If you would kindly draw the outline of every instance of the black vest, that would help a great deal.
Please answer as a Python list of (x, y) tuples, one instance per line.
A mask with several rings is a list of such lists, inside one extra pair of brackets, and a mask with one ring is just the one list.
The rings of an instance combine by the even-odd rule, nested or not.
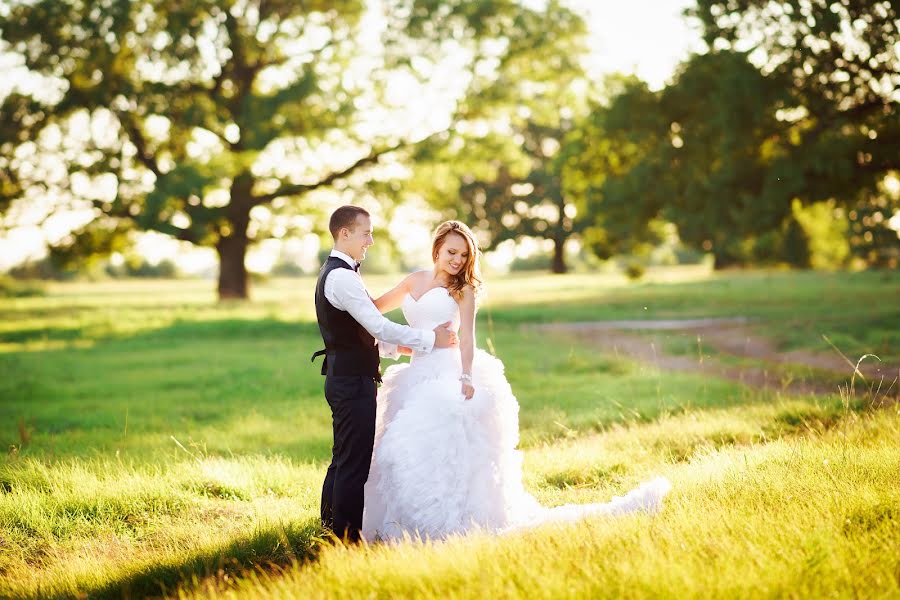
[(326, 349), (313, 355), (313, 361), (319, 354), (325, 354), (325, 360), (321, 371), (322, 375), (349, 375), (368, 376), (380, 381), (380, 357), (375, 338), (347, 312), (336, 308), (325, 297), (325, 283), (329, 273), (338, 268), (352, 269), (342, 258), (330, 256), (320, 270), (315, 293), (315, 304), (318, 324)]

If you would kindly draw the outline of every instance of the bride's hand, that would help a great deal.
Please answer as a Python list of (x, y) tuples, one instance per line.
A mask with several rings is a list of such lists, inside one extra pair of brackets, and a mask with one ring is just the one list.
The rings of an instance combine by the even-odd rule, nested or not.
[(469, 383), (463, 382), (462, 385), (462, 393), (467, 401), (472, 398), (475, 390), (473, 386)]

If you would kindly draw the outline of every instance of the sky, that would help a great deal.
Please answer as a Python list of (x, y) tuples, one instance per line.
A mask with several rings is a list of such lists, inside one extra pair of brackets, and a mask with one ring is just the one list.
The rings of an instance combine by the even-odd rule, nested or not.
[[(584, 16), (590, 30), (588, 70), (595, 77), (614, 72), (635, 74), (655, 89), (663, 87), (672, 74), (676, 65), (687, 57), (690, 52), (703, 49), (699, 31), (681, 15), (692, 2), (679, 0), (568, 0), (567, 4)], [(23, 228), (0, 235), (0, 273), (28, 257), (38, 257), (44, 253), (45, 238), (58, 239), (70, 229), (77, 216), (62, 216), (45, 224), (43, 233), (35, 227)], [(136, 249), (151, 262), (174, 258), (185, 272), (213, 274), (216, 267), (215, 252), (208, 248), (192, 248), (160, 234), (150, 233), (141, 235)], [(304, 268), (315, 269), (317, 236), (308, 236), (283, 245), (279, 242), (260, 244), (248, 253), (247, 264), (251, 270), (267, 272), (282, 251), (295, 258)], [(427, 255), (430, 234), (420, 225), (431, 216), (424, 206), (401, 211), (395, 222), (382, 225), (390, 230), (405, 231), (416, 230), (418, 235), (406, 236), (407, 245), (400, 250)], [(527, 254), (537, 249), (532, 243), (515, 248), (509, 244), (489, 260), (497, 267), (509, 262), (515, 254)], [(0, 58), (0, 95), (4, 95), (17, 76), (17, 70)]]
[(662, 88), (673, 72), (674, 68), (693, 51), (702, 51), (703, 45), (699, 29), (693, 26), (681, 13), (695, 3), (683, 0), (570, 0), (566, 4), (584, 15), (590, 29), (591, 69), (594, 74), (617, 72), (636, 74), (654, 89)]

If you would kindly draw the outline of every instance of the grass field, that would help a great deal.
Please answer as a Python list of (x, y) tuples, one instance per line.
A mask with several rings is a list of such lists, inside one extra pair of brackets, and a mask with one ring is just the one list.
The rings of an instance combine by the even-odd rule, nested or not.
[[(850, 392), (798, 397), (696, 374), (663, 372), (619, 357), (586, 351), (565, 335), (546, 336), (520, 326), (538, 322), (721, 316), (746, 316), (780, 347), (828, 351), (823, 333), (850, 357), (872, 352), (896, 365), (900, 360), (900, 278), (897, 273), (735, 273), (713, 276), (696, 270), (668, 270), (633, 285), (613, 275), (519, 276), (493, 279), (479, 317), (479, 344), (501, 356), (519, 401), (527, 487), (546, 504), (605, 500), (654, 473), (668, 475), (675, 487), (662, 513), (548, 528), (502, 538), (474, 535), (442, 544), (345, 549), (321, 543), (316, 519), (319, 489), (330, 447), (330, 422), (317, 369), (308, 358), (321, 344), (312, 312), (312, 279), (271, 281), (255, 289), (253, 303), (216, 303), (210, 283), (195, 281), (56, 284), (42, 297), (0, 299), (0, 440), (9, 451), (0, 463), (0, 597), (133, 597), (154, 594), (314, 597), (382, 595), (490, 596), (836, 596), (890, 597), (900, 595), (900, 412), (889, 394), (858, 383)], [(389, 288), (392, 277), (366, 277), (373, 294)]]

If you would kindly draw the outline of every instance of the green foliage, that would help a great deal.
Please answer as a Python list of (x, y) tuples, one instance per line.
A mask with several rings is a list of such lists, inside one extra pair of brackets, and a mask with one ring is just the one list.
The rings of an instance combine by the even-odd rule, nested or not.
[[(800, 266), (841, 264), (846, 243), (819, 227), (814, 235), (811, 215), (797, 223), (795, 201), (811, 212), (822, 201), (859, 215), (872, 211), (868, 224), (861, 223), (848, 233), (855, 254), (873, 265), (892, 264), (900, 250), (895, 235), (885, 225), (896, 204), (896, 191), (886, 193), (882, 182), (899, 168), (897, 147), (900, 140), (900, 115), (893, 92), (900, 84), (900, 61), (895, 49), (898, 38), (896, 7), (887, 2), (843, 2), (772, 3), (767, 0), (701, 0), (689, 13), (701, 21), (709, 52), (688, 58), (679, 68), (671, 85), (656, 93), (637, 82), (623, 82), (608, 104), (599, 105), (581, 129), (598, 150), (584, 152), (575, 166), (589, 183), (590, 208), (594, 223), (585, 229), (585, 242), (602, 258), (621, 251), (635, 238), (646, 236), (648, 223), (658, 218), (676, 223), (680, 237), (687, 245), (715, 253), (717, 265), (786, 261)], [(826, 251), (824, 238), (837, 244)], [(862, 228), (877, 227), (867, 235)], [(857, 205), (879, 208), (862, 210)]]
[(624, 270), (626, 275), (630, 280), (635, 281), (639, 280), (644, 276), (646, 272), (646, 268), (641, 264), (637, 262), (629, 262), (626, 266)]
[(306, 274), (303, 268), (294, 261), (287, 260), (283, 260), (276, 263), (271, 270), (271, 275), (274, 277), (298, 277)]
[(755, 45), (754, 64), (759, 65), (768, 78), (785, 81), (789, 99), (784, 108), (798, 110), (793, 117), (785, 116), (793, 141), (783, 146), (782, 171), (797, 172), (803, 183), (802, 192), (794, 192), (805, 201), (823, 200), (833, 197), (846, 205), (858, 191), (873, 192), (878, 182), (888, 171), (899, 167), (896, 148), (900, 134), (900, 116), (892, 93), (900, 84), (900, 58), (894, 50), (899, 36), (897, 7), (890, 2), (853, 0), (836, 4), (820, 0), (799, 4), (792, 3), (769, 9), (767, 0), (744, 0), (736, 4), (720, 0), (701, 0), (692, 14), (702, 22), (707, 43), (716, 47), (734, 47), (752, 31), (766, 32)]
[(616, 202), (638, 191), (622, 189), (620, 181), (628, 174), (634, 173), (636, 179), (648, 167), (640, 162), (655, 144), (654, 131), (663, 127), (656, 95), (647, 88), (646, 84), (633, 77), (609, 77), (604, 85), (613, 99), (607, 104), (594, 104), (590, 113), (569, 136), (566, 168), (571, 180), (585, 196), (583, 243), (597, 256), (605, 260), (618, 253), (626, 254), (640, 252), (641, 248), (662, 242), (651, 211), (644, 210), (648, 199), (641, 197), (640, 201)]
[(61, 281), (72, 280), (78, 278), (80, 274), (77, 268), (62, 268), (52, 256), (48, 256), (38, 260), (29, 260), (13, 268), (9, 271), (9, 275), (15, 279), (24, 280), (56, 280)]
[(803, 226), (794, 218), (789, 218), (785, 224), (782, 239), (782, 246), (781, 255), (790, 265), (801, 268), (809, 268), (811, 265), (811, 255), (809, 247), (809, 238)]
[(521, 271), (546, 271), (550, 269), (552, 257), (549, 254), (541, 252), (537, 252), (525, 258), (517, 257), (510, 264), (509, 269), (514, 272)]
[(865, 264), (886, 268), (897, 268), (900, 264), (900, 232), (893, 228), (889, 222), (891, 217), (900, 214), (900, 194), (890, 195), (886, 192), (873, 197), (860, 194), (856, 203), (849, 208), (847, 215), (850, 223), (849, 230), (849, 241), (852, 254), (863, 260)]
[(598, 107), (590, 124), (593, 135), (609, 139), (612, 151), (586, 158), (599, 161), (606, 176), (591, 187), (593, 209), (601, 215), (602, 237), (590, 240), (602, 257), (627, 246), (635, 237), (652, 240), (651, 220), (661, 218), (677, 225), (679, 238), (691, 246), (714, 252), (720, 265), (740, 259), (740, 241), (778, 227), (790, 213), (790, 202), (766, 202), (758, 200), (767, 176), (768, 158), (762, 148), (777, 132), (774, 109), (782, 93), (740, 54), (720, 52), (693, 57), (682, 66), (673, 84), (659, 93), (651, 92), (639, 82), (631, 82), (606, 106)]
[(392, 244), (386, 243), (377, 243), (368, 249), (366, 259), (362, 268), (366, 274), (397, 274), (402, 272), (401, 263), (401, 258)]
[[(386, 89), (395, 74), (423, 76), (417, 69), (433, 68), (446, 53), (449, 41), (472, 56), (468, 70), (481, 72), (485, 64), (500, 60), (508, 78), (538, 55), (547, 58), (545, 72), (567, 56), (551, 57), (541, 48), (555, 37), (541, 27), (544, 14), (507, 1), (457, 2), (390, 1), (384, 6), (387, 26), (375, 52), (362, 25), (368, 6), (361, 1), (313, 2), (206, 0), (186, 4), (169, 0), (113, 1), (84, 8), (79, 1), (14, 1), (0, 16), (0, 31), (9, 53), (56, 92), (33, 98), (14, 92), (0, 104), (0, 212), (30, 190), (49, 186), (72, 206), (92, 205), (98, 217), (53, 251), (64, 261), (115, 251), (130, 230), (154, 230), (193, 244), (217, 248), (221, 263), (219, 290), (222, 297), (247, 297), (245, 257), (248, 246), (263, 239), (308, 232), (309, 226), (291, 218), (299, 212), (324, 223), (322, 203), (300, 200), (310, 191), (334, 185), (363, 187), (365, 178), (349, 179), (384, 155), (413, 143), (387, 134), (361, 135), (370, 111), (385, 106)], [(510, 101), (502, 84), (472, 94), (497, 107)], [(48, 181), (38, 166), (48, 155), (65, 167), (66, 177)], [(571, 12), (552, 2), (548, 10), (568, 16), (567, 24), (584, 28)], [(357, 158), (344, 165), (332, 164), (334, 154), (348, 151)], [(65, 144), (37, 143), (59, 133)], [(286, 169), (287, 160), (305, 167)], [(460, 110), (475, 119), (473, 107)]]
[(584, 51), (585, 25), (581, 17), (558, 2), (549, 2), (544, 10), (516, 14), (510, 44), (489, 75), (476, 75), (460, 108), (461, 121), (446, 135), (433, 140), (416, 154), (416, 174), (406, 188), (425, 197), (438, 208), (476, 228), (486, 249), (493, 249), (502, 242), (527, 236), (552, 240), (555, 248), (550, 268), (557, 273), (567, 271), (564, 252), (566, 241), (580, 229), (573, 216), (584, 204), (582, 192), (569, 181), (565, 167), (568, 156), (567, 139), (575, 118), (586, 113), (586, 97), (590, 92), (590, 84), (578, 58)]
[(793, 213), (796, 220), (801, 226), (806, 237), (806, 242), (805, 246), (809, 255), (809, 266), (816, 269), (836, 269), (845, 265), (849, 254), (849, 245), (847, 237), (848, 223), (842, 212), (837, 209), (834, 201), (816, 203), (804, 208), (798, 200), (793, 203)]
[[(27, 105), (15, 96), (4, 104), (24, 137), (2, 148), (14, 177), (29, 170), (29, 161), (10, 158), (19, 142), (33, 142), (50, 126), (66, 128), (77, 118), (87, 119), (91, 133), (72, 143), (74, 152), (63, 159), (70, 177), (112, 175), (116, 183), (113, 198), (92, 191), (79, 200), (91, 201), (100, 216), (53, 251), (62, 260), (74, 260), (118, 250), (125, 233), (134, 229), (158, 231), (199, 245), (216, 246), (221, 239), (234, 237), (251, 244), (249, 210), (262, 201), (252, 187), (257, 178), (247, 177), (259, 151), (279, 137), (303, 135), (312, 143), (336, 125), (332, 117), (345, 113), (348, 95), (329, 94), (329, 101), (316, 96), (336, 87), (335, 77), (323, 78), (320, 73), (346, 63), (337, 38), (351, 32), (364, 8), (358, 2), (306, 3), (263, 2), (258, 5), (207, 1), (188, 4), (157, 2), (109, 2), (86, 11), (76, 2), (14, 3), (0, 21), (4, 40), (32, 74), (63, 84), (61, 97)], [(313, 22), (330, 30), (325, 46), (330, 57), (295, 65), (295, 73), (270, 91), (258, 83), (265, 74), (296, 59), (299, 51), (286, 49)], [(20, 189), (41, 185), (38, 180), (17, 180)], [(210, 200), (210, 194), (224, 194), (228, 212), (221, 201)], [(19, 194), (12, 188), (7, 201)]]
[(56, 245), (50, 248), (49, 257), (50, 262), (62, 271), (76, 272), (80, 269), (87, 271), (96, 266), (98, 262), (115, 252), (123, 252), (130, 246), (129, 234), (131, 230), (130, 226), (112, 219), (104, 218), (68, 234)]
[(177, 267), (173, 260), (168, 259), (162, 260), (155, 264), (151, 264), (140, 256), (131, 256), (119, 266), (107, 265), (105, 269), (106, 273), (115, 278), (135, 277), (138, 278), (157, 278), (168, 279), (175, 278), (179, 275)]

